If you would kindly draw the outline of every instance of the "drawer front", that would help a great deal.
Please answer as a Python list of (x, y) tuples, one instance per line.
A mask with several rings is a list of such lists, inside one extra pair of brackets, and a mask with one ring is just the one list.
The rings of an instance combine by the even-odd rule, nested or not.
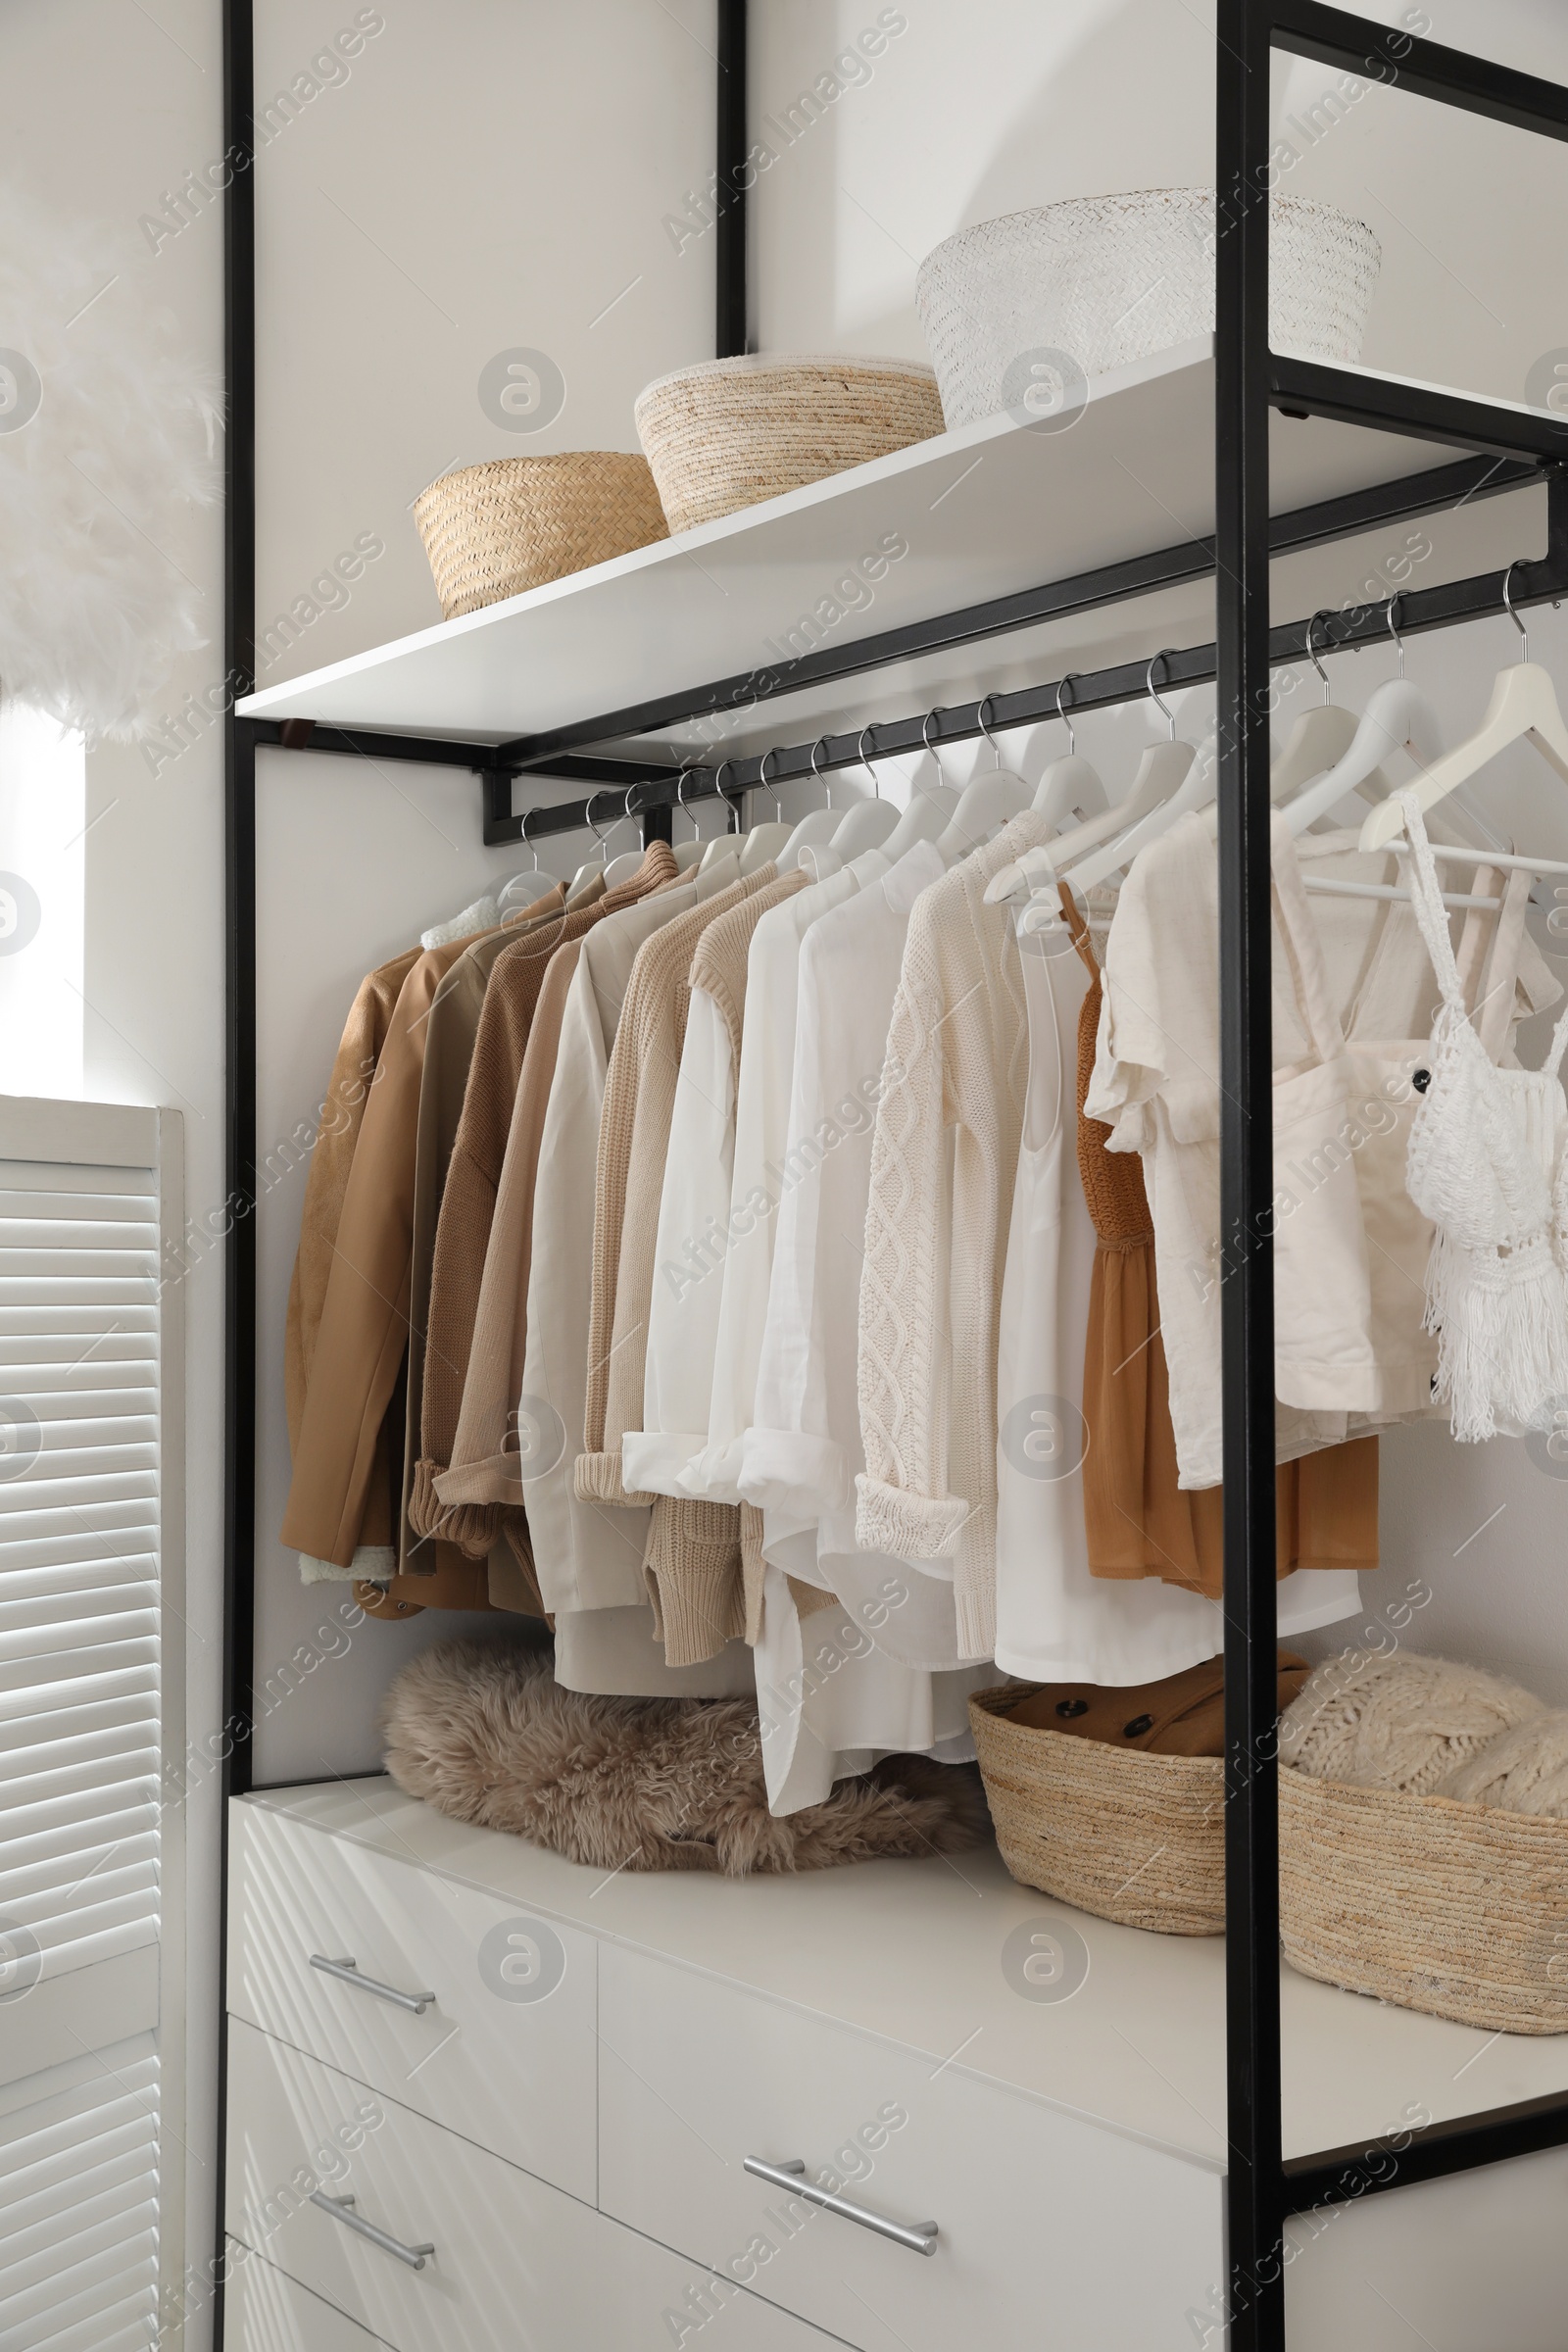
[[(578, 1932), (528, 1916), (495, 1897), (296, 1823), (258, 1805), (239, 1803), (232, 1812), (230, 2008), (234, 2014), (591, 2203), (596, 2201), (596, 1941)], [(312, 1965), (312, 1957), (354, 1962), (360, 1975), (403, 1993), (435, 1995), (420, 2015)]]
[[(608, 1946), (601, 1953), (601, 2202), (603, 2209), (850, 2341), (910, 2352), (952, 2352), (957, 2344), (1028, 2344), (1062, 2352), (1192, 2352), (1191, 2308), (1202, 2312), (1224, 2273), (1220, 2176), (922, 2058), (675, 1966)], [(743, 2170), (749, 2154), (776, 2164), (802, 2159), (814, 2180), (831, 2167), (847, 2199), (900, 2225), (938, 2224), (937, 2249), (929, 2257), (797, 2198)]]
[[(718, 2352), (832, 2352), (819, 2332), (672, 2253), (351, 2079), (231, 2018), (229, 2030), (228, 2232), (261, 2260), (248, 2289), (260, 2336), (240, 2339), (249, 2352), (374, 2352), (373, 2338), (400, 2352), (640, 2352), (699, 2341), (711, 2321)], [(264, 2329), (286, 2326), (290, 2307), (278, 2293), (264, 2299), (271, 2269), (333, 2308), (318, 2334), (270, 2336)], [(417, 2270), (308, 2200), (313, 2190), (352, 2205), (353, 2214), (413, 2250), (432, 2246)], [(341, 2314), (364, 2331), (334, 2336)]]
[[(1487, 2346), (1487, 2352), (1561, 2352), (1568, 2305), (1568, 2243), (1561, 2221), (1568, 2198), (1568, 2149), (1558, 2149), (1294, 2217), (1286, 2227), (1294, 2257), (1285, 2275), (1290, 2352), (1391, 2352), (1395, 2346)], [(1222, 2352), (1218, 2328), (1208, 2338), (1210, 2352)]]
[(232, 2238), (227, 2245), (228, 2268), (224, 2293), (224, 2352), (382, 2352), (382, 2341)]

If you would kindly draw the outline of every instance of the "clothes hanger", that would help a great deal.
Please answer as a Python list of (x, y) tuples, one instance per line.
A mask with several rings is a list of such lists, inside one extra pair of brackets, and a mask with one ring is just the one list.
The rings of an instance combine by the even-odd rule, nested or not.
[[(735, 835), (730, 832), (728, 820), (723, 832), (707, 840), (697, 864), (697, 871), (700, 875), (710, 871), (726, 857), (738, 853)], [(731, 805), (725, 800), (727, 819), (733, 815)], [(693, 816), (694, 834), (698, 821)]]
[(540, 886), (555, 879), (546, 875), (540, 864), (528, 831), (529, 818), (537, 811), (531, 808), (524, 812), (521, 822), (521, 842), (530, 852), (532, 865), (509, 879), (497, 897), (498, 915), (503, 922), (511, 914), (518, 913), (542, 894)]
[(883, 847), (897, 828), (901, 813), (892, 804), (883, 802), (874, 768), (865, 760), (863, 748), (867, 729), (862, 728), (859, 739), (859, 758), (872, 784), (872, 798), (859, 800), (850, 809), (832, 836), (830, 846), (844, 861), (871, 849)]
[[(1563, 779), (1568, 782), (1568, 732), (1548, 671), (1528, 659), (1528, 630), (1511, 604), (1510, 586), (1517, 560), (1503, 575), (1502, 604), (1521, 638), (1520, 662), (1498, 673), (1482, 726), (1472, 737), (1428, 766), (1413, 784), (1418, 808), (1424, 812), (1480, 771), (1512, 743), (1528, 737)], [(1359, 845), (1364, 851), (1384, 847), (1404, 831), (1404, 814), (1397, 803), (1386, 802), (1372, 811), (1362, 826)]]
[[(1275, 808), (1285, 805), (1318, 777), (1341, 761), (1351, 747), (1359, 723), (1353, 713), (1331, 703), (1330, 683), (1314, 645), (1314, 629), (1327, 614), (1321, 610), (1312, 614), (1306, 629), (1306, 655), (1322, 685), (1322, 702), (1299, 716), (1281, 756), (1271, 768), (1270, 797)], [(1379, 770), (1374, 770), (1383, 798), (1389, 786)], [(1368, 790), (1374, 778), (1367, 778)]]
[[(793, 828), (781, 821), (781, 804), (776, 786), (771, 786), (775, 803), (775, 820), (752, 827), (743, 834), (740, 850), (740, 871), (746, 878), (778, 855), (786, 843)], [(720, 765), (715, 782), (719, 793), (740, 816), (744, 810), (744, 788), (739, 801), (731, 803), (723, 782), (725, 771), (733, 762), (727, 759)]]
[(595, 852), (602, 866), (604, 860), (606, 840), (614, 821), (601, 828), (593, 815), (593, 802), (600, 794), (591, 791), (585, 804), (586, 823), (595, 835), (595, 849), (577, 869), (567, 889), (568, 911), (585, 884), (595, 877)]
[(1107, 810), (1107, 794), (1096, 768), (1076, 754), (1075, 728), (1062, 701), (1063, 689), (1073, 682), (1076, 673), (1066, 673), (1056, 690), (1056, 713), (1067, 729), (1068, 757), (1052, 762), (1043, 773), (1032, 804), (1034, 811), (1059, 832), (1068, 816), (1079, 822)]
[[(881, 847), (889, 861), (894, 863), (920, 841), (937, 842), (958, 807), (959, 795), (945, 782), (939, 757), (928, 741), (928, 728), (934, 713), (928, 713), (922, 727), (922, 742), (937, 766), (939, 782), (929, 789), (911, 780), (909, 803)], [(866, 736), (874, 733), (873, 725), (861, 730), (860, 755), (869, 769), (871, 761), (864, 749)]]
[[(1154, 666), (1168, 657), (1164, 648), (1150, 662), (1146, 681), (1148, 693), (1167, 721), (1167, 740), (1146, 748), (1129, 801), (1157, 795), (1153, 805), (1130, 828), (1073, 864), (1064, 877), (1080, 896), (1126, 865), (1145, 845), (1162, 836), (1182, 815), (1208, 806), (1214, 800), (1218, 769), (1211, 742), (1205, 743), (1201, 759), (1191, 745), (1176, 739), (1174, 714), (1153, 686)], [(1056, 842), (1056, 866), (1061, 871), (1062, 843)]]
[(700, 837), (696, 819), (684, 801), (684, 786), (691, 762), (682, 764), (676, 779), (677, 804), (693, 826), (692, 838), (678, 845), (672, 844), (678, 873), (695, 872), (708, 846)]
[[(1012, 898), (1029, 889), (1050, 888), (1068, 863), (1110, 838), (1123, 834), (1158, 809), (1182, 781), (1193, 759), (1192, 746), (1167, 742), (1147, 748), (1129, 795), (1112, 808), (1093, 816), (1042, 847), (1025, 853), (1021, 859), (1000, 871), (986, 891), (987, 904)], [(1152, 674), (1155, 662), (1165, 657), (1158, 653), (1149, 664), (1148, 689), (1153, 700)], [(1170, 712), (1159, 703), (1169, 724), (1174, 727)]]
[[(812, 748), (810, 758), (812, 774), (822, 781), (827, 795), (827, 808), (810, 811), (794, 828), (777, 858), (778, 869), (782, 874), (798, 863), (800, 851), (807, 845), (828, 845), (838, 828), (839, 816), (832, 807), (830, 783), (817, 766), (817, 756), (826, 738), (819, 738)], [(766, 759), (775, 755), (770, 751), (763, 759), (761, 780), (765, 781)]]
[(1031, 806), (1033, 795), (1025, 780), (1003, 765), (1000, 751), (984, 714), (994, 697), (989, 693), (980, 703), (977, 713), (980, 728), (992, 750), (995, 763), (993, 768), (973, 778), (959, 796), (957, 807), (936, 845), (949, 863), (957, 860), (994, 836), (997, 831)]
[[(640, 842), (637, 849), (620, 854), (606, 863), (604, 874), (606, 890), (614, 889), (632, 877), (640, 868), (646, 850)], [(612, 821), (612, 831), (614, 824), (623, 821), (631, 821), (631, 801), (634, 788), (628, 785), (620, 817)]]

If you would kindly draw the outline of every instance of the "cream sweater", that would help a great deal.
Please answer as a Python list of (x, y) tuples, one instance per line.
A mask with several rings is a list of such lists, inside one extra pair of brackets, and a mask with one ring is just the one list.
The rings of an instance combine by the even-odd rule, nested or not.
[[(1031, 809), (921, 895), (912, 909), (889, 1034), (874, 1136), (859, 1303), (858, 1393), (866, 1470), (857, 1476), (857, 1540), (863, 1549), (954, 1565), (959, 1658), (989, 1657), (995, 1642), (996, 1382), (1000, 1298), (1027, 1076), (1027, 1024), (1018, 949), (1008, 907), (984, 906), (985, 886), (1003, 866), (1049, 839), (1049, 827)], [(952, 1130), (951, 1207), (946, 1198)]]

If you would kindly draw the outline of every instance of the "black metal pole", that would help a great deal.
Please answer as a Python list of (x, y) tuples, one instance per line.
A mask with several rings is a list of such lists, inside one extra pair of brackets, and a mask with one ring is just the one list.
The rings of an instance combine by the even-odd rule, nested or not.
[[(223, 144), (229, 172), (223, 211), (225, 433), (223, 544), (225, 698), (223, 738), (225, 954), (224, 1469), (220, 1826), (220, 1875), (227, 1886), (229, 1798), (250, 1788), (254, 1663), (256, 1345), (255, 1340), (256, 978), (255, 742), (251, 731), (234, 717), (233, 701), (255, 685), (255, 414), (254, 25), (252, 0), (224, 0), (222, 69)], [(221, 2352), (224, 2335), (223, 2267), (227, 2085), (226, 2045), (227, 1936), (220, 1928), (219, 1989), (219, 2059), (213, 2267), (215, 2346)]]
[(751, 348), (748, 290), (748, 107), (747, 102), (748, 0), (717, 0), (716, 179), (716, 260), (715, 357), (741, 356)]
[(1274, 1311), (1270, 1207), (1273, 1195), (1269, 736), (1268, 195), (1269, 14), (1259, 0), (1219, 0), (1217, 23), (1216, 555), (1223, 1402), (1227, 1954), (1228, 2262), (1231, 2352), (1284, 2352), (1276, 1697)]

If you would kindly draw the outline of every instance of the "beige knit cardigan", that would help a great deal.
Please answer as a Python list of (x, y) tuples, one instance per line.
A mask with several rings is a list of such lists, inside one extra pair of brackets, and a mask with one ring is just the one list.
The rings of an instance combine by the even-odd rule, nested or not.
[(777, 880), (777, 868), (769, 863), (668, 923), (644, 943), (633, 965), (607, 1072), (596, 1163), (595, 1222), (584, 1444), (574, 1465), (574, 1490), (580, 1501), (619, 1505), (648, 1503), (650, 1496), (625, 1493), (620, 1472), (620, 1432), (642, 1422), (647, 1322), (655, 1266), (659, 1205), (687, 1015), (691, 959), (708, 925)]
[[(985, 886), (1002, 867), (1050, 838), (1048, 825), (1030, 809), (921, 895), (912, 910), (890, 1028), (873, 1145), (860, 1294), (858, 1388), (867, 1470), (858, 1476), (857, 1539), (862, 1548), (905, 1558), (953, 1562), (960, 1658), (987, 1658), (995, 1645), (996, 1391), (1000, 1301), (1027, 1075), (1027, 1024), (1019, 954), (1008, 906), (984, 905)], [(943, 1206), (949, 1129), (954, 1134), (951, 1210)]]

